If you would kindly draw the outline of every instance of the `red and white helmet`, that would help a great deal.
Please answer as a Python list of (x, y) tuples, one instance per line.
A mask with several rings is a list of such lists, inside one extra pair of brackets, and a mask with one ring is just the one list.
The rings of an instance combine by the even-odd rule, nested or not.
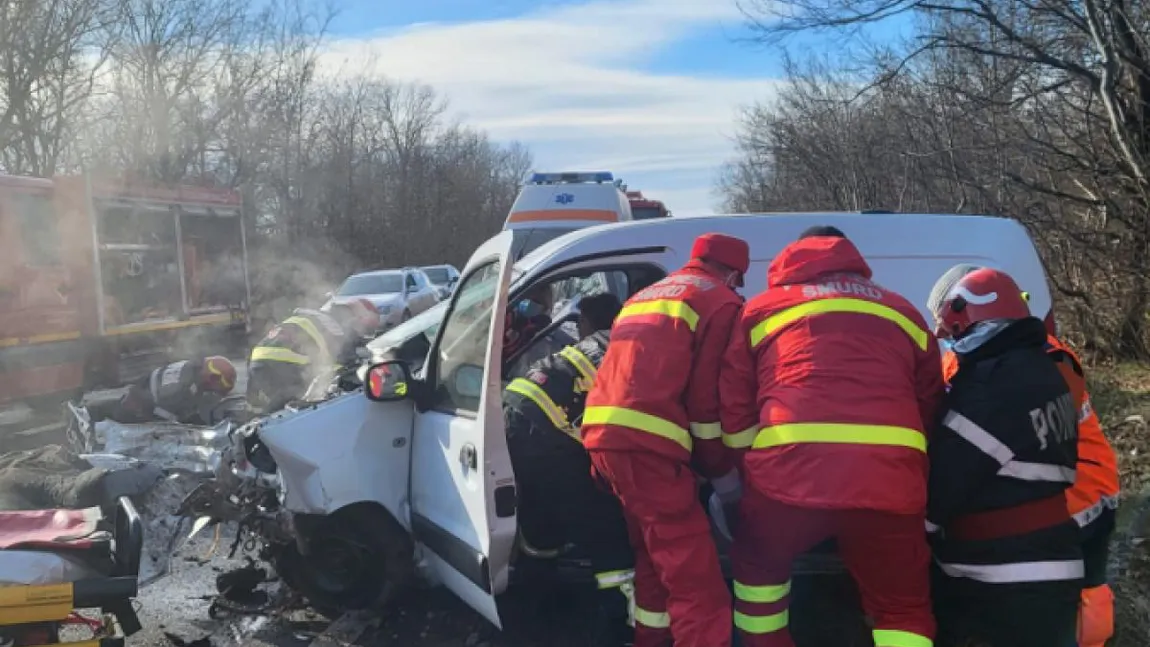
[(1015, 320), (1030, 317), (1030, 312), (1022, 291), (1013, 278), (1004, 272), (989, 268), (980, 268), (964, 275), (952, 286), (934, 312), (936, 326), (935, 333), (938, 338), (961, 338), (972, 326), (980, 322), (992, 320)]

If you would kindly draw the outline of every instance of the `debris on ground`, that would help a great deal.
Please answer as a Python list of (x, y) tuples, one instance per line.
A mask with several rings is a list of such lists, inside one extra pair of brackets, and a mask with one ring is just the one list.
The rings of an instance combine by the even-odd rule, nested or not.
[(241, 568), (218, 575), (216, 579), (217, 592), (222, 596), (232, 601), (243, 602), (251, 596), (261, 584), (269, 581), (266, 569), (258, 567), (251, 558), (247, 557), (247, 565)]
[(163, 632), (164, 637), (175, 647), (213, 647), (212, 643), (209, 636), (204, 637), (190, 641), (187, 641), (178, 636), (169, 632)]
[(137, 506), (145, 526), (144, 534), (145, 539), (139, 579), (142, 588), (168, 573), (173, 556), (183, 544), (191, 525), (188, 520), (175, 514), (182, 501), (198, 486), (202, 479), (193, 475), (175, 473), (170, 474), (143, 496)]

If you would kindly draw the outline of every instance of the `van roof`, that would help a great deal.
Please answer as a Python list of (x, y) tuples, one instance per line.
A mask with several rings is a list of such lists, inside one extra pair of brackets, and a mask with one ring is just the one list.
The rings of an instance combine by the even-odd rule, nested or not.
[[(893, 236), (914, 240), (924, 255), (945, 256), (958, 240), (972, 235), (972, 225), (977, 223), (978, 237), (999, 236), (997, 243), (1007, 248), (1017, 244), (1019, 235), (1029, 241), (1020, 223), (1003, 217), (950, 214), (863, 214), (856, 212), (807, 212), (803, 213), (769, 213), (693, 216), (603, 224), (570, 232), (543, 245), (518, 261), (518, 270), (527, 271), (545, 259), (569, 249), (578, 254), (603, 250), (688, 245), (699, 235), (710, 232), (720, 232), (747, 239), (751, 243), (752, 260), (769, 260), (782, 246), (795, 239), (806, 228), (816, 224), (837, 226), (866, 254), (868, 249), (888, 243)], [(757, 245), (754, 238), (768, 233), (782, 245)]]
[[(752, 265), (756, 265), (746, 283), (764, 287), (766, 267), (779, 251), (811, 225), (832, 225), (840, 229), (854, 242), (875, 270), (880, 282), (888, 280), (925, 313), (926, 296), (940, 274), (956, 263), (981, 263), (1011, 271), (1031, 294), (1031, 310), (1041, 317), (1051, 309), (1051, 297), (1042, 263), (1025, 228), (1018, 222), (1004, 217), (945, 214), (861, 214), (856, 212), (821, 213), (771, 213), (681, 217), (608, 224), (581, 229), (556, 238), (523, 257), (513, 268), (514, 284), (546, 268), (588, 256), (649, 251), (659, 253), (669, 252), (680, 262), (685, 262), (695, 237), (708, 232), (720, 232), (742, 238), (750, 242)], [(892, 277), (888, 273), (921, 259), (922, 275)]]

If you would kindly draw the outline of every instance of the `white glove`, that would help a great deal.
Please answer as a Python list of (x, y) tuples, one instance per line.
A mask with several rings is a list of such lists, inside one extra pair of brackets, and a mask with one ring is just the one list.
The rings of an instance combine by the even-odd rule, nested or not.
[(721, 504), (726, 505), (736, 503), (740, 500), (742, 493), (742, 483), (738, 470), (731, 470), (728, 474), (711, 480), (711, 484)]

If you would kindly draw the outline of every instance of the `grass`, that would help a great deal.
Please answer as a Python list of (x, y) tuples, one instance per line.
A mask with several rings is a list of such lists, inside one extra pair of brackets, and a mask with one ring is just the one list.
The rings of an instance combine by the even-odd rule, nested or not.
[(1150, 535), (1146, 512), (1150, 509), (1150, 416), (1150, 365), (1124, 363), (1096, 366), (1090, 368), (1090, 388), (1093, 405), (1117, 453), (1123, 495), (1113, 547), (1111, 576), (1116, 598), (1116, 634), (1109, 647), (1145, 647), (1150, 631), (1150, 553), (1143, 539)]

